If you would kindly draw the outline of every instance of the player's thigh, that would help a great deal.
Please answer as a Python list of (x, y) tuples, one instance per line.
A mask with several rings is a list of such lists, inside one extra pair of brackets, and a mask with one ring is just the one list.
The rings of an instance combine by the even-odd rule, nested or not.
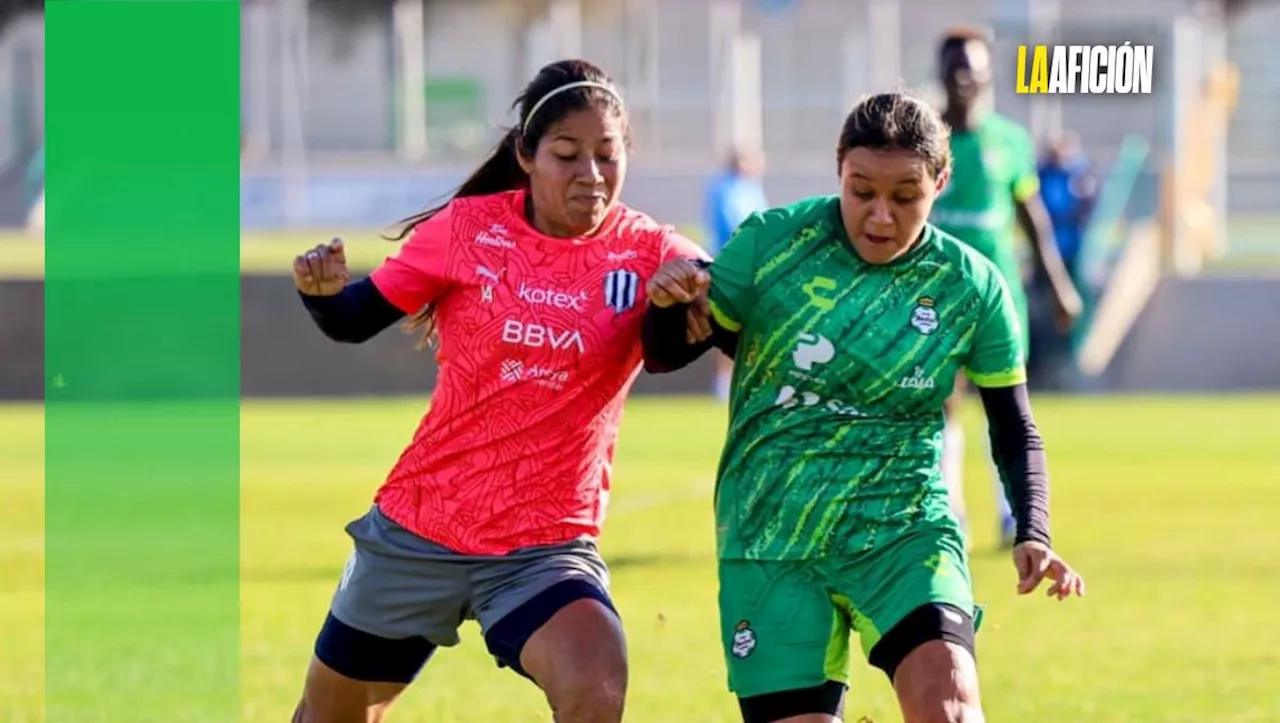
[(883, 671), (892, 681), (903, 661), (918, 647), (933, 641), (947, 641), (973, 653), (980, 610), (974, 603), (970, 573), (961, 533), (951, 525), (940, 524), (935, 526), (923, 526), (852, 562), (841, 565), (832, 584), (838, 590), (847, 591), (853, 608), (854, 627), (869, 662)]
[(373, 510), (347, 527), (354, 544), (315, 644), (314, 657), (300, 707), (307, 723), (337, 722), (346, 720), (341, 712), (364, 706), (372, 710), (384, 707), (414, 679), (438, 647), (458, 644), (458, 630), (470, 601), (465, 566), (437, 559), (440, 553), (433, 544), (418, 538)]
[(738, 697), (744, 721), (748, 723), (774, 723), (778, 721), (834, 721), (839, 714), (848, 677), (849, 620), (843, 608), (836, 604), (808, 562), (723, 560), (719, 564), (719, 599), (722, 638), (730, 691)]
[(470, 574), (476, 614), (488, 648), (500, 667), (507, 667), (539, 684), (554, 707), (568, 720), (573, 720), (572, 710), (585, 711), (577, 717), (609, 719), (620, 712), (627, 682), (626, 645), (621, 620), (609, 594), (609, 572), (594, 543), (584, 540), (522, 551), (476, 566)]
[(382, 682), (358, 680), (339, 673), (320, 660), (319, 656), (313, 656), (305, 680), (303, 692), (292, 719), (292, 723), (377, 723), (382, 720), (390, 706), (409, 685), (404, 682)]

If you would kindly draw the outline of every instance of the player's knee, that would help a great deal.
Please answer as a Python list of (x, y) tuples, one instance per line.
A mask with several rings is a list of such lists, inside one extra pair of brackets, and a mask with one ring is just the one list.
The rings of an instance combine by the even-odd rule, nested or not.
[(596, 670), (580, 670), (559, 677), (546, 692), (557, 723), (618, 723), (622, 718), (625, 703), (627, 679), (625, 663)]
[(570, 687), (560, 701), (552, 706), (556, 714), (556, 720), (565, 723), (616, 723), (622, 720), (625, 695), (624, 685), (583, 685)]
[(399, 690), (388, 690), (389, 686), (376, 684), (333, 689), (328, 689), (309, 683), (291, 718), (291, 723), (383, 723)]
[(979, 706), (955, 698), (951, 698), (920, 705), (909, 712), (904, 712), (904, 723), (984, 723), (984, 718)]
[(568, 581), (547, 590), (491, 629), (487, 642), (497, 657), (534, 680), (543, 690), (558, 723), (618, 723), (622, 719), (628, 676), (625, 640), (620, 621), (605, 592), (593, 583)]
[(904, 658), (898, 667), (893, 682), (901, 705), (905, 723), (982, 723), (984, 719), (981, 708), (976, 667), (971, 652), (960, 645), (942, 640), (934, 640), (918, 646)]

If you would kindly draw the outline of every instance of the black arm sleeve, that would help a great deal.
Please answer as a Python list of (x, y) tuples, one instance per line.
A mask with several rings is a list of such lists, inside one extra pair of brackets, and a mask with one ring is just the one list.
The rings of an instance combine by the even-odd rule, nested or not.
[(350, 284), (338, 294), (331, 296), (312, 296), (298, 292), (302, 302), (321, 331), (332, 340), (344, 343), (361, 343), (373, 337), (406, 315), (384, 298), (370, 279), (366, 278)]
[(1047, 466), (1043, 442), (1032, 415), (1027, 387), (1023, 384), (1012, 387), (979, 390), (988, 421), (993, 459), (997, 467), (1016, 522), (1016, 543), (1035, 541), (1051, 545), (1048, 508), (1049, 498)]
[(686, 337), (688, 304), (676, 304), (662, 309), (651, 304), (647, 308), (642, 327), (642, 343), (644, 351), (644, 366), (648, 373), (663, 373), (676, 371), (690, 364), (711, 348), (718, 348), (730, 358), (735, 358), (739, 335), (725, 329), (711, 319), (712, 335), (706, 340), (690, 345)]

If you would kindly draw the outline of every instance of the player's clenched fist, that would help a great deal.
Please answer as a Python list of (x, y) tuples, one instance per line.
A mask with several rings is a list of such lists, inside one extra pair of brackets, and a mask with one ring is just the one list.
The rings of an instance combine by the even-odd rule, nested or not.
[(293, 272), (296, 286), (302, 293), (313, 296), (332, 296), (338, 294), (350, 281), (343, 243), (340, 239), (334, 239), (331, 243), (318, 245), (305, 253), (294, 257)]
[(681, 258), (672, 260), (662, 265), (649, 281), (646, 290), (650, 303), (662, 309), (678, 303), (692, 303), (700, 296), (705, 294), (710, 284), (710, 277), (707, 271), (691, 260)]

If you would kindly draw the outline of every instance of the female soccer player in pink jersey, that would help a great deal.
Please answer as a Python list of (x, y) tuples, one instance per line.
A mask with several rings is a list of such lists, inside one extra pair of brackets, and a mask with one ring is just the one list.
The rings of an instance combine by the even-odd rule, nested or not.
[(346, 527), (355, 544), (318, 637), (295, 723), (342, 723), (378, 720), (439, 646), (456, 646), (461, 622), (475, 618), (498, 665), (512, 668), (540, 686), (560, 723), (620, 722), (628, 676), (623, 631), (608, 591), (610, 577), (596, 546), (610, 489), (611, 463), (624, 399), (642, 364), (640, 337), (647, 280), (667, 259), (704, 256), (695, 244), (618, 201), (628, 162), (628, 120), (621, 98), (604, 72), (584, 60), (558, 62), (542, 69), (515, 103), (521, 120), (448, 203), (406, 221), (407, 242), (367, 278), (350, 284), (340, 241), (322, 245), (294, 260), (295, 279), (305, 305), (323, 332), (337, 341), (361, 343), (404, 317), (438, 339), (439, 379), (430, 408), (366, 514)]

